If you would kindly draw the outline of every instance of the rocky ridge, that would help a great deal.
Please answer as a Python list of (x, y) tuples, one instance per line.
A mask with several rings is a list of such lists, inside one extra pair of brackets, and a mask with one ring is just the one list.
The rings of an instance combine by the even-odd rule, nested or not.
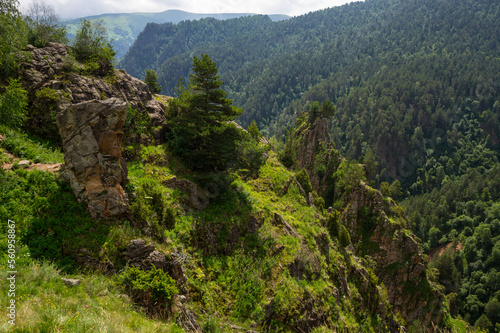
[(128, 208), (128, 199), (123, 187), (127, 180), (127, 169), (122, 153), (123, 130), (129, 108), (133, 108), (148, 115), (153, 124), (160, 125), (164, 119), (164, 110), (161, 104), (152, 96), (146, 84), (122, 71), (117, 70), (105, 77), (85, 75), (85, 68), (71, 56), (69, 46), (50, 42), (46, 48), (36, 48), (28, 46), (27, 51), (31, 54), (21, 66), (23, 84), (30, 95), (30, 125), (50, 138), (58, 137), (54, 132), (59, 131), (65, 156), (65, 164), (62, 176), (67, 180), (79, 200), (85, 202), (92, 217), (97, 218), (115, 217), (125, 214)]
[(347, 226), (357, 255), (370, 258), (376, 263), (375, 273), (387, 289), (389, 300), (395, 311), (400, 313), (408, 322), (419, 319), (425, 327), (440, 323), (443, 316), (442, 300), (436, 287), (428, 281), (426, 274), (426, 259), (414, 234), (404, 227), (405, 218), (394, 202), (389, 198), (384, 199), (381, 192), (373, 189), (362, 182), (353, 192), (350, 199), (348, 208), (343, 211), (341, 218), (342, 223)]
[[(341, 210), (340, 222), (346, 226), (350, 234), (354, 254), (362, 258), (370, 258), (375, 264), (375, 273), (387, 289), (390, 305), (409, 323), (416, 319), (420, 320), (425, 327), (440, 323), (443, 316), (440, 294), (435, 286), (431, 285), (426, 276), (426, 261), (415, 235), (409, 230), (405, 228), (406, 218), (402, 212), (392, 199), (383, 197), (382, 193), (361, 182), (355, 187), (351, 195), (344, 204)], [(295, 137), (299, 144), (297, 160), (298, 167), (307, 169), (314, 190), (324, 196), (329, 191), (327, 183), (339, 166), (342, 158), (338, 152), (334, 149), (329, 137), (327, 124), (324, 119), (318, 119), (312, 124), (304, 124), (296, 130)], [(318, 161), (326, 166), (326, 172), (318, 174)], [(357, 272), (358, 275), (363, 276), (363, 272)], [(332, 202), (327, 202), (327, 207)]]
[(319, 118), (310, 126), (303, 126), (296, 132), (296, 136), (300, 141), (297, 157), (297, 163), (300, 168), (305, 168), (309, 175), (313, 187), (319, 195), (324, 196), (328, 190), (328, 182), (340, 163), (342, 158), (338, 152), (334, 148), (329, 136), (327, 123), (325, 119)]

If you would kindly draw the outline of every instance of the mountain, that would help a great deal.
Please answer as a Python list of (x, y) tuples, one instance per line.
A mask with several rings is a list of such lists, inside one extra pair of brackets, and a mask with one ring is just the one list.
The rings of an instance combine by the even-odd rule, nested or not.
[[(450, 317), (446, 300), (434, 282), (427, 278), (426, 259), (414, 234), (408, 229), (405, 215), (394, 201), (363, 182), (362, 167), (343, 158), (330, 142), (325, 119), (299, 118), (293, 134), (294, 141), (301, 152), (301, 170), (293, 171), (283, 166), (268, 140), (250, 137), (242, 128), (227, 124), (238, 131), (238, 151), (232, 151), (231, 171), (205, 173), (189, 168), (172, 148), (180, 136), (167, 139), (165, 133), (171, 131), (172, 107), (181, 101), (150, 94), (146, 84), (122, 71), (95, 68), (93, 60), (81, 63), (72, 56), (70, 47), (53, 42), (42, 48), (27, 47), (19, 67), (21, 87), (15, 79), (0, 100), (2, 111), (13, 89), (30, 106), (24, 128), (1, 127), (0, 180), (4, 186), (0, 198), (0, 215), (17, 222), (19, 258), (16, 262), (18, 324), (21, 330), (55, 329), (73, 331), (98, 322), (100, 329), (133, 332), (139, 324), (148, 331), (216, 331), (220, 326), (240, 331), (352, 331), (399, 332), (408, 327), (421, 331), (433, 326), (445, 329), (457, 320)], [(316, 193), (322, 189), (321, 181), (308, 179), (323, 155), (328, 155), (325, 173), (339, 179), (327, 189), (335, 188), (336, 207), (324, 207), (325, 202)], [(52, 164), (48, 159), (54, 156), (65, 164), (60, 175), (28, 166), (32, 160)], [(261, 156), (252, 174), (247, 167), (252, 162), (239, 165), (243, 150)], [(6, 252), (13, 234), (3, 232), (0, 243)], [(29, 159), (22, 162), (3, 163), (18, 158)], [(31, 299), (44, 299), (41, 308)], [(101, 316), (104, 311), (113, 311), (113, 316)], [(207, 129), (193, 128), (200, 131), (207, 138)], [(3, 149), (15, 154), (7, 158)], [(42, 316), (31, 316), (35, 308)], [(33, 298), (22, 299), (26, 292)]]
[[(442, 273), (432, 277), (445, 289), (454, 313), (459, 314), (471, 324), (485, 325), (486, 317), (494, 327), (498, 320), (491, 314), (499, 296), (498, 271), (500, 241), (499, 210), (500, 190), (498, 180), (500, 153), (500, 24), (500, 2), (491, 0), (437, 0), (368, 0), (319, 11), (280, 22), (257, 16), (218, 22), (208, 20), (172, 25), (150, 25), (145, 28), (120, 64), (126, 70), (140, 77), (147, 68), (156, 69), (164, 94), (175, 95), (179, 77), (187, 81), (192, 56), (206, 53), (218, 63), (221, 77), (233, 102), (245, 110), (237, 121), (245, 128), (254, 119), (262, 132), (287, 151), (281, 162), (294, 166), (302, 153), (299, 148), (288, 142), (294, 142), (291, 130), (303, 113), (314, 113), (316, 102), (331, 101), (337, 111), (328, 121), (329, 135), (340, 154), (364, 164), (368, 184), (401, 201), (408, 214), (411, 229), (422, 241), (425, 252), (440, 248), (449, 248), (442, 256), (434, 256), (430, 266)], [(336, 180), (332, 176), (323, 182), (325, 162), (311, 170), (318, 183)], [(333, 191), (323, 193), (326, 205), (335, 204)], [(316, 146), (321, 151), (327, 147)]]
[(338, 109), (330, 124), (332, 137), (342, 152), (351, 157), (361, 159), (370, 150), (378, 156), (380, 181), (400, 179), (406, 192), (417, 179), (416, 171), (421, 165), (421, 158), (416, 161), (412, 153), (420, 151), (420, 141), (444, 142), (442, 136), (471, 109), (483, 132), (490, 136), (487, 147), (500, 152), (498, 107), (500, 65), (498, 60), (500, 45), (497, 38), (500, 28), (496, 23), (500, 11), (498, 2), (489, 0), (482, 1), (462, 0), (456, 3), (447, 0), (433, 1), (371, 0), (323, 10), (280, 22), (273, 22), (260, 15), (219, 22), (207, 20), (169, 25), (148, 25), (119, 65), (133, 75), (142, 77), (147, 67), (156, 70), (165, 94), (173, 95), (179, 78), (187, 79), (192, 55), (207, 53), (216, 60), (230, 97), (246, 110), (238, 120), (245, 127), (255, 118), (262, 132), (283, 138), (287, 128), (292, 126), (300, 111), (307, 109), (312, 101), (331, 100)]
[[(148, 23), (165, 23), (169, 22), (175, 24), (183, 21), (192, 20), (199, 20), (203, 18), (214, 18), (220, 20), (225, 20), (240, 17), (256, 15), (249, 13), (218, 13), (210, 14), (192, 13), (179, 10), (169, 10), (159, 13), (127, 13), (105, 14), (68, 20), (62, 20), (62, 24), (68, 28), (68, 36), (71, 40), (78, 29), (80, 20), (84, 19), (92, 21), (101, 19), (108, 32), (108, 37), (117, 53), (117, 59), (121, 59), (125, 55), (129, 48), (133, 43), (135, 39)], [(274, 21), (288, 20), (289, 16), (277, 14), (268, 16)]]

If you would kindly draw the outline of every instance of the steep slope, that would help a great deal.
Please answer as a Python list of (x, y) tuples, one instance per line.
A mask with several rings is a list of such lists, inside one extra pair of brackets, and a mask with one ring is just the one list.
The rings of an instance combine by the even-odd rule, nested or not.
[[(160, 145), (141, 145), (136, 159), (128, 162), (128, 190), (130, 216), (116, 215), (115, 219), (98, 220), (88, 215), (94, 211), (75, 202), (81, 193), (59, 181), (38, 171), (5, 171), (0, 175), (10, 191), (0, 197), (1, 213), (23, 221), (19, 225), (23, 251), (29, 251), (34, 259), (51, 260), (110, 274), (121, 272), (116, 278), (133, 301), (142, 306), (146, 313), (172, 322), (172, 327), (194, 332), (220, 328), (242, 330), (311, 332), (315, 330), (397, 332), (411, 325), (418, 330), (449, 326), (450, 318), (446, 312), (446, 304), (426, 276), (422, 255), (413, 235), (404, 228), (405, 219), (396, 205), (376, 191), (364, 185), (359, 178), (349, 178), (351, 186), (336, 190), (336, 208), (315, 207), (299, 182), (299, 175), (283, 167), (271, 149), (257, 175), (250, 177), (242, 170), (200, 176), (182, 166), (166, 144)], [(42, 96), (52, 96), (53, 107), (62, 136), (66, 168), (86, 166), (67, 157), (86, 147), (99, 146), (98, 158), (117, 166), (118, 159), (99, 138), (129, 130), (132, 124), (122, 121), (124, 100), (147, 114), (146, 104), (153, 99), (141, 83), (121, 71), (104, 78), (74, 73), (79, 64), (64, 68), (67, 57), (65, 46), (53, 44), (43, 49), (30, 49), (32, 56), (24, 65), (24, 82), (35, 106)], [(22, 302), (24, 311), (19, 314), (20, 329), (46, 328), (64, 330), (83, 323), (80, 316), (71, 314), (58, 321), (60, 313), (38, 308), (45, 315), (28, 322), (26, 317), (34, 311), (36, 302)], [(326, 132), (325, 120), (317, 120), (316, 124), (300, 126), (295, 137), (304, 156), (311, 156)], [(82, 137), (80, 146), (69, 150), (64, 129), (80, 124), (74, 119), (92, 115), (89, 103), (120, 105), (102, 112), (71, 133)], [(327, 164), (326, 174), (339, 174), (340, 156), (329, 142), (325, 142), (332, 163)], [(16, 204), (22, 191), (23, 211), (15, 211)], [(305, 137), (316, 141), (314, 145), (302, 147)], [(86, 185), (95, 185), (93, 177), (84, 180)], [(107, 304), (100, 304), (99, 313), (105, 311)], [(92, 314), (84, 316), (88, 322), (92, 320)], [(99, 329), (112, 326), (101, 323)], [(159, 121), (152, 116), (147, 122)], [(82, 273), (82, 279), (93, 279)], [(88, 155), (92, 157), (97, 153), (91, 150)], [(90, 82), (76, 86), (75, 82)], [(89, 125), (98, 124), (89, 131)], [(100, 195), (106, 197), (106, 189)]]
[[(341, 239), (338, 223), (347, 227), (353, 247), (353, 253), (373, 264), (374, 272), (387, 289), (389, 299), (395, 311), (399, 312), (409, 323), (418, 319), (425, 327), (430, 327), (431, 322), (440, 322), (443, 312), (440, 293), (434, 284), (427, 279), (426, 270), (427, 260), (420, 247), (418, 239), (408, 228), (409, 224), (403, 210), (393, 200), (367, 185), (358, 174), (345, 167), (347, 161), (334, 149), (328, 135), (326, 119), (317, 119), (312, 123), (306, 120), (307, 113), (303, 113), (299, 118), (291, 140), (291, 145), (298, 148), (295, 163), (298, 167), (306, 169), (311, 180), (312, 189), (334, 202), (335, 209), (330, 208), (334, 220), (326, 224), (332, 234), (338, 233)], [(322, 164), (326, 166), (325, 172), (317, 164)]]

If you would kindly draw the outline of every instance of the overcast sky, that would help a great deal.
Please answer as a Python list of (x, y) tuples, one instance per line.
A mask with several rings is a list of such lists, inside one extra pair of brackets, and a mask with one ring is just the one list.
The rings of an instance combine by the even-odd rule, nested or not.
[[(190, 12), (199, 13), (246, 13), (269, 14), (286, 14), (291, 16), (295, 16), (317, 10), (340, 5), (353, 1), (351, 0), (265, 0), (189, 0), (191, 1), (181, 0), (43, 0), (48, 4), (52, 5), (61, 18), (76, 18), (107, 13), (155, 12), (161, 12), (170, 9), (178, 9)], [(21, 10), (25, 9), (33, 0), (20, 0), (21, 6)]]

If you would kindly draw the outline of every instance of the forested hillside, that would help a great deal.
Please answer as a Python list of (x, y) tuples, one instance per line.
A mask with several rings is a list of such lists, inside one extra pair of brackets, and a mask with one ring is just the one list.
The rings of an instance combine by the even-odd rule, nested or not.
[[(208, 17), (223, 20), (246, 16), (255, 15), (250, 13), (203, 14), (199, 13), (192, 13), (179, 10), (167, 10), (167, 11), (156, 13), (127, 13), (107, 14), (85, 17), (83, 19), (94, 21), (102, 21), (104, 26), (107, 30), (107, 36), (113, 45), (117, 54), (117, 58), (121, 59), (148, 23), (170, 23), (174, 24), (188, 20), (197, 20)], [(78, 28), (81, 18), (77, 19), (65, 20), (61, 23), (67, 28), (69, 40), (73, 39)], [(276, 21), (284, 20), (289, 17), (285, 15), (271, 15), (270, 17)]]
[(437, 0), (369, 0), (311, 13), (282, 22), (273, 22), (265, 17), (251, 17), (222, 22), (204, 20), (171, 25), (149, 25), (141, 34), (121, 64), (128, 71), (140, 76), (149, 68), (157, 70), (164, 94), (174, 95), (179, 78), (187, 79), (191, 56), (205, 52), (218, 62), (222, 79), (231, 99), (245, 110), (237, 120), (245, 127), (254, 119), (264, 135), (288, 142), (294, 141), (290, 129), (302, 111), (314, 109), (315, 102), (331, 101), (335, 107), (335, 114), (328, 121), (332, 140), (341, 153), (364, 164), (368, 182), (386, 194), (402, 200), (412, 228), (423, 242), (424, 250), (429, 254), (442, 249), (444, 254), (432, 256), (431, 267), (437, 268), (435, 278), (449, 297), (453, 312), (482, 327), (498, 326), (500, 258), (500, 235), (498, 202), (500, 198), (499, 170), (500, 144), (500, 2), (491, 0)]
[(128, 72), (141, 77), (148, 67), (157, 70), (164, 93), (172, 95), (180, 77), (187, 78), (191, 55), (206, 52), (218, 62), (230, 96), (247, 111), (238, 120), (246, 127), (254, 118), (265, 134), (282, 136), (303, 108), (311, 101), (328, 99), (337, 105), (337, 113), (331, 123), (334, 140), (341, 150), (352, 157), (361, 158), (370, 147), (390, 175), (400, 177), (399, 166), (408, 160), (419, 138), (434, 141), (443, 133), (434, 131), (437, 127), (445, 133), (468, 112), (473, 111), (481, 126), (490, 137), (490, 144), (496, 146), (498, 142), (498, 106), (499, 53), (499, 4), (495, 1), (381, 1), (377, 0), (351, 4), (316, 12), (281, 22), (274, 22), (264, 17), (251, 17), (221, 22), (203, 20), (175, 25), (149, 25), (141, 34), (121, 64)]

